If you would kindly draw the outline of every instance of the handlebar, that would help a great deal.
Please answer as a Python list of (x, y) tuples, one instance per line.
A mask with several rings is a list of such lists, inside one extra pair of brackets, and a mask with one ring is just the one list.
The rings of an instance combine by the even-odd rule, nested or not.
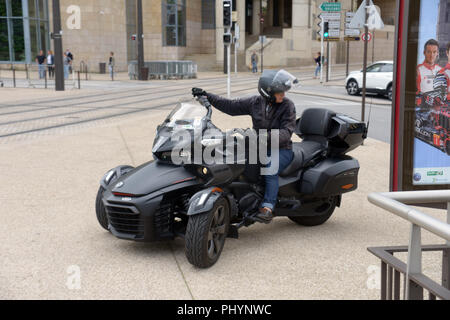
[(197, 99), (197, 100), (200, 104), (206, 108), (207, 108), (208, 112), (206, 117), (209, 119), (211, 119), (212, 111), (212, 106), (208, 100), (206, 96), (199, 96)]

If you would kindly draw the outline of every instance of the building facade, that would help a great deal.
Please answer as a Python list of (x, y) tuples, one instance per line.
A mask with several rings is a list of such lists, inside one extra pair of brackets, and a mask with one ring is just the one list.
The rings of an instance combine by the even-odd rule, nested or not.
[[(237, 49), (239, 69), (249, 68), (251, 52), (261, 53), (260, 35), (266, 36), (267, 40), (264, 44), (264, 65), (270, 67), (311, 65), (313, 56), (320, 50), (320, 43), (317, 36), (321, 0), (233, 0), (234, 15), (240, 31), (239, 44)], [(224, 58), (222, 0), (143, 0), (144, 55), (146, 61), (155, 60), (193, 60), (197, 62), (200, 70), (220, 70)], [(137, 59), (137, 23), (136, 0), (60, 0), (64, 50), (69, 48), (75, 58), (75, 67), (81, 62), (86, 63), (91, 71), (97, 71), (101, 62), (106, 62), (111, 51), (115, 53), (117, 69), (125, 71), (129, 62)], [(39, 50), (48, 50), (51, 46), (49, 32), (52, 28), (52, 0), (0, 0), (0, 63), (32, 63)], [(382, 17), (386, 25), (385, 30), (374, 32), (375, 40), (369, 45), (369, 58), (380, 59), (393, 59), (394, 34), (395, 0), (373, 0), (380, 7)], [(347, 42), (341, 41), (331, 43), (332, 63), (342, 63), (346, 62)], [(350, 43), (350, 62), (361, 62), (363, 42), (356, 41)], [(362, 0), (341, 0), (343, 12), (357, 9)]]

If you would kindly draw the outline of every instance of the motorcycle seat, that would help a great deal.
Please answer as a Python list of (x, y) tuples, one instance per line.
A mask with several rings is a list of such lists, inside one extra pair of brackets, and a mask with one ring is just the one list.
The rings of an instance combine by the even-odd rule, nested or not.
[(328, 142), (327, 137), (330, 131), (332, 118), (337, 114), (327, 109), (312, 108), (304, 111), (301, 118), (297, 120), (296, 134), (300, 136), (303, 140), (301, 143), (293, 143), (294, 158), (290, 165), (279, 175), (282, 177), (292, 176), (297, 171), (306, 166), (312, 160), (319, 156), (328, 149)]
[(299, 170), (304, 167), (312, 160), (324, 152), (328, 147), (323, 143), (315, 141), (307, 140), (308, 141), (303, 141), (299, 143), (293, 143), (292, 149), (294, 153), (294, 157), (292, 161), (288, 167), (279, 175), (282, 177), (287, 177), (295, 173)]

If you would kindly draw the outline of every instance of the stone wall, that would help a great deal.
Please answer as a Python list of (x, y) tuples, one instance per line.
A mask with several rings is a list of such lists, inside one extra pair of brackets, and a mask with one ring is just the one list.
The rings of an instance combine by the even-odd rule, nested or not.
[[(75, 57), (74, 66), (78, 68), (80, 61), (88, 62), (90, 72), (99, 72), (99, 63), (108, 61), (110, 51), (115, 51), (116, 71), (127, 71), (127, 44), (126, 11), (124, 0), (98, 0), (94, 1), (84, 0), (61, 0), (61, 18), (63, 33), (63, 43), (64, 49), (70, 49)], [(146, 61), (157, 60), (182, 60), (187, 55), (199, 53), (215, 54), (215, 30), (201, 30), (201, 0), (186, 0), (186, 47), (175, 47), (163, 46), (162, 7), (162, 0), (143, 0), (144, 55)], [(76, 10), (74, 6), (78, 6), (80, 10), (80, 23), (78, 27), (74, 21), (73, 11), (67, 12), (70, 6)], [(50, 6), (50, 17), (52, 17), (52, 11)], [(53, 26), (51, 20), (51, 31)]]
[[(125, 6), (123, 0), (61, 0), (61, 19), (63, 34), (63, 50), (70, 49), (74, 56), (74, 66), (76, 71), (81, 61), (88, 62), (89, 70), (95, 72), (99, 70), (99, 63), (108, 61), (110, 51), (114, 51), (117, 69), (122, 70), (126, 69), (127, 62), (127, 58)], [(73, 11), (67, 11), (74, 5), (80, 7), (80, 25), (76, 24), (77, 14)], [(49, 4), (50, 17), (52, 17), (52, 11), (51, 0)], [(53, 21), (50, 21), (50, 29), (53, 30)]]

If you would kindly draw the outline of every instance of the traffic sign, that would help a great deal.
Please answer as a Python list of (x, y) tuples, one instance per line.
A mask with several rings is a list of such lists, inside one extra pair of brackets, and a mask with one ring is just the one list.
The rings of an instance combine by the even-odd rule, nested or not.
[(384, 24), (378, 11), (372, 0), (370, 0), (370, 5), (367, 10), (365, 2), (364, 0), (361, 5), (358, 9), (350, 23), (350, 28), (363, 28), (365, 25), (366, 13), (366, 9), (370, 15), (367, 22), (369, 30), (378, 29), (384, 29)]
[(360, 36), (360, 32), (359, 29), (345, 29), (344, 34), (345, 36), (354, 37), (358, 37)]
[(362, 34), (361, 38), (363, 41), (367, 41), (369, 42), (371, 41), (373, 37), (371, 33), (369, 32), (368, 34), (364, 33)]
[(325, 2), (320, 5), (320, 9), (324, 11), (331, 12), (340, 12), (341, 10), (341, 3), (339, 2)]
[(358, 37), (346, 36), (344, 37), (344, 41), (359, 41), (361, 40), (359, 36)]
[(329, 37), (332, 38), (339, 38), (340, 36), (340, 29), (329, 29)]
[[(339, 42), (341, 40), (340, 37), (331, 37), (327, 38), (324, 38), (325, 43), (326, 41), (331, 42)], [(317, 39), (320, 43), (321, 39), (321, 37), (317, 38)]]
[(323, 12), (319, 14), (318, 18), (321, 19), (323, 17), (324, 20), (341, 20), (341, 13), (339, 12)]
[[(328, 25), (330, 29), (340, 29), (341, 24), (339, 20), (325, 20), (325, 22), (328, 22)], [(322, 25), (322, 22), (318, 23), (318, 25), (321, 29)]]

